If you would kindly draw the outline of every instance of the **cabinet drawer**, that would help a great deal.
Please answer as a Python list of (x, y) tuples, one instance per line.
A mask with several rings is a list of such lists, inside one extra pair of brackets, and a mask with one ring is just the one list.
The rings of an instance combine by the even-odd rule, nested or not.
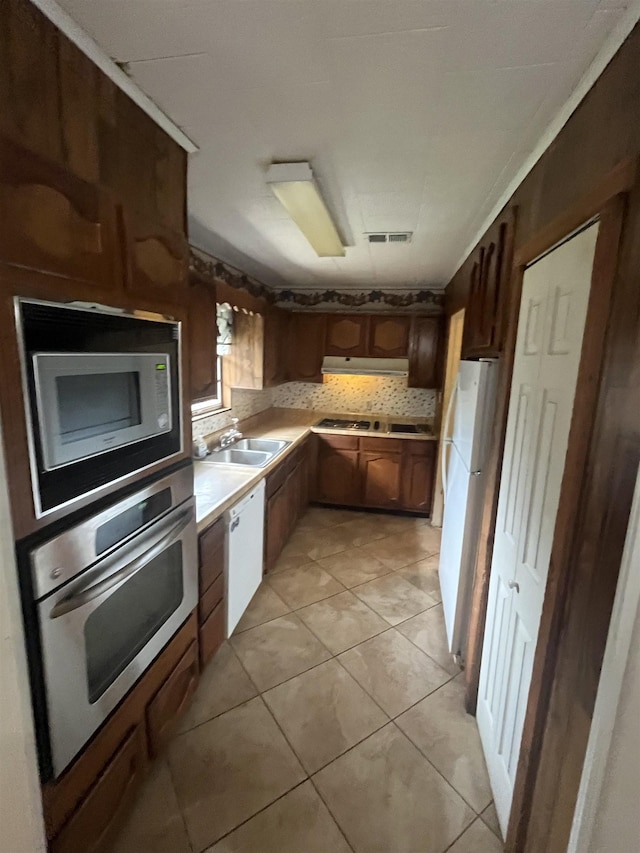
[(346, 450), (358, 450), (359, 437), (357, 435), (323, 434), (318, 434), (320, 453), (326, 447), (335, 449)]
[(224, 551), (225, 529), (224, 519), (221, 518), (199, 536), (199, 553), (200, 565), (199, 569), (200, 585), (200, 594), (202, 595), (224, 569)]
[(402, 452), (404, 442), (402, 439), (382, 438), (362, 436), (360, 439), (360, 449), (365, 452), (384, 453), (398, 453)]
[(147, 761), (147, 753), (144, 723), (132, 729), (119, 747), (73, 815), (50, 845), (50, 853), (93, 853), (103, 849), (111, 834), (120, 823), (130, 807), (133, 797), (143, 778)]
[(223, 599), (216, 607), (200, 629), (200, 659), (202, 669), (215, 654), (225, 638), (225, 603)]
[(197, 648), (197, 644), (193, 641), (178, 663), (149, 704), (147, 710), (147, 721), (149, 744), (149, 752), (153, 757), (157, 756), (169, 739), (175, 723), (189, 705), (198, 683), (199, 672)]
[(216, 605), (221, 601), (224, 595), (224, 575), (222, 572), (213, 582), (207, 590), (201, 595), (199, 605), (199, 623), (203, 624), (211, 613)]

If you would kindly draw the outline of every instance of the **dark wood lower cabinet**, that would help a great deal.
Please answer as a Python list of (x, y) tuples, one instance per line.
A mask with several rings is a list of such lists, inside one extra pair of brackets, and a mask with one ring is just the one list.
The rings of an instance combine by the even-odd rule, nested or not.
[(431, 513), (437, 453), (437, 442), (407, 442), (406, 452), (403, 454), (401, 503), (404, 509), (427, 513)]
[(215, 654), (225, 639), (226, 627), (224, 570), (225, 564), (225, 544), (226, 528), (224, 519), (220, 518), (199, 535), (199, 604), (198, 611), (200, 650), (200, 664), (203, 668)]
[(149, 752), (152, 757), (159, 755), (173, 733), (175, 724), (188, 707), (197, 687), (199, 676), (198, 643), (194, 640), (150, 703), (147, 709), (147, 722), (149, 746)]
[(401, 453), (362, 452), (360, 456), (360, 469), (362, 481), (362, 489), (361, 504), (368, 507), (395, 508), (401, 507), (402, 487), (402, 457)]
[(307, 507), (309, 499), (310, 442), (307, 440), (286, 459), (268, 476), (266, 486), (264, 563), (265, 573), (272, 569), (296, 525), (298, 520)]
[(52, 853), (102, 853), (125, 817), (133, 801), (133, 794), (142, 781), (151, 756), (161, 747), (163, 740), (187, 706), (194, 691), (197, 678), (197, 620), (195, 611), (187, 620), (76, 760), (57, 780), (45, 784), (42, 789), (45, 826)]
[(223, 598), (217, 605), (200, 628), (200, 663), (202, 669), (213, 658), (225, 639), (226, 618), (225, 613), (225, 602)]
[(428, 515), (431, 510), (437, 442), (382, 437), (327, 435), (318, 435), (317, 469), (313, 499), (321, 503), (357, 507), (405, 510)]
[(144, 723), (134, 727), (119, 746), (76, 811), (50, 846), (51, 853), (96, 853), (103, 850), (117, 830), (128, 810), (135, 792), (141, 785), (147, 766), (147, 749)]

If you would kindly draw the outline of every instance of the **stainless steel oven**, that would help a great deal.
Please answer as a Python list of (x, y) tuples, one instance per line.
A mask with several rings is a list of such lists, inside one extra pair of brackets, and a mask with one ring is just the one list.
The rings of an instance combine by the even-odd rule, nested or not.
[(131, 314), (102, 306), (54, 303), (17, 298), (16, 311), (23, 366), (23, 377), (35, 511), (38, 518), (61, 507), (72, 508), (100, 495), (100, 490), (160, 462), (170, 460), (182, 451), (180, 388), (180, 324), (161, 315)]
[(34, 692), (43, 778), (59, 775), (134, 684), (197, 605), (197, 533), (194, 508), (192, 466), (180, 470), (131, 495), (31, 550), (29, 555), (32, 613), (39, 639), (38, 648), (30, 651), (38, 660), (30, 659)]

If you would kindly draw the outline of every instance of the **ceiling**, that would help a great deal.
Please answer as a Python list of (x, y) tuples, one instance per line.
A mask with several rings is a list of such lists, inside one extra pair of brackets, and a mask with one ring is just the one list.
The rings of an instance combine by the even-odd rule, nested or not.
[[(393, 289), (445, 287), (461, 260), (464, 251), (623, 15), (627, 4), (618, 0), (59, 0), (60, 5), (118, 62), (127, 62), (132, 79), (200, 146), (189, 165), (190, 236), (194, 243), (272, 286), (311, 289)], [(347, 247), (345, 258), (318, 258), (265, 184), (265, 172), (271, 161), (309, 160)], [(366, 231), (413, 231), (410, 245), (368, 245)]]

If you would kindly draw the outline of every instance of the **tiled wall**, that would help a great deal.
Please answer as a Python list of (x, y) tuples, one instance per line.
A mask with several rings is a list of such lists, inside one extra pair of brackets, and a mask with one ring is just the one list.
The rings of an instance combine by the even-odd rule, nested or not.
[(231, 389), (231, 409), (220, 414), (216, 414), (196, 420), (192, 423), (192, 434), (194, 439), (200, 436), (205, 436), (231, 425), (231, 421), (233, 417), (243, 420), (269, 408), (273, 405), (273, 389), (265, 389), (261, 391), (255, 391)]
[(316, 409), (323, 412), (340, 413), (374, 413), (413, 417), (433, 417), (436, 413), (436, 391), (431, 390), (407, 388), (407, 377), (387, 377), (343, 376), (325, 375), (323, 385), (304, 383), (288, 383), (273, 389), (273, 405), (281, 408)]

